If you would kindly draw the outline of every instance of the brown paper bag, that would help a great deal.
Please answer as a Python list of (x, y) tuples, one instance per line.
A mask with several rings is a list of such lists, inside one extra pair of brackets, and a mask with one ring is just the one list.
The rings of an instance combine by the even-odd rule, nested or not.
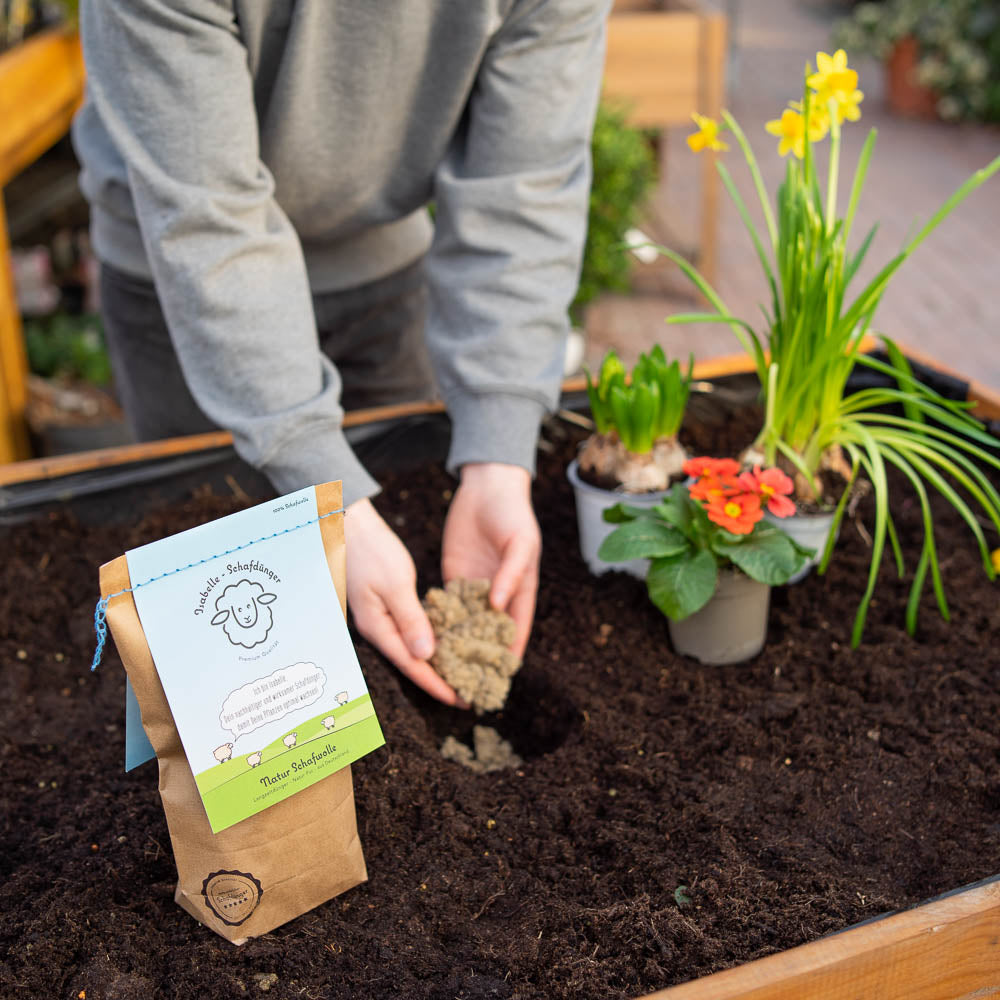
[[(208, 927), (236, 945), (263, 934), (368, 879), (357, 828), (350, 766), (221, 832), (213, 834), (152, 658), (131, 592), (110, 598), (106, 617), (138, 701), (144, 728), (159, 760), (159, 786), (178, 872), (175, 901)], [(321, 534), (333, 583), (346, 614), (346, 567), (343, 512), (320, 519)], [(114, 594), (132, 585), (125, 555), (100, 567), (101, 594)], [(340, 482), (315, 487), (319, 515), (342, 508)]]

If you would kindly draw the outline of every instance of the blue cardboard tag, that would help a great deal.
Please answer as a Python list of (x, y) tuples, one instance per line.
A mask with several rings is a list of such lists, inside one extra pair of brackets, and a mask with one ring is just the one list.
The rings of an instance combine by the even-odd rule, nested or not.
[(130, 680), (126, 677), (125, 712), (125, 771), (128, 772), (155, 757), (155, 751), (150, 742), (142, 725), (141, 720), (140, 708)]

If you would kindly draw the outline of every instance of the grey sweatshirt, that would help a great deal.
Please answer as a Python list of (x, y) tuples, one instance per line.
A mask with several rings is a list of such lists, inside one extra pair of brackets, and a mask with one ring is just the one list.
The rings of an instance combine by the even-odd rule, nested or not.
[[(83, 0), (80, 19), (89, 80), (86, 101), (74, 124), (74, 143), (83, 165), (81, 184), (92, 206), (92, 235), (97, 257), (124, 271), (154, 280), (186, 380), (206, 415), (233, 433), (238, 452), (284, 492), (331, 479), (344, 479), (346, 503), (378, 491), (342, 436), (339, 375), (319, 350), (310, 293), (353, 287), (400, 270), (429, 249), (429, 354), (453, 424), (450, 469), (471, 461), (506, 461), (532, 470), (540, 417), (557, 402), (568, 303), (575, 291), (586, 222), (590, 134), (599, 90), (608, 0), (107, 0)], [(425, 208), (429, 200), (437, 207), (432, 228)]]

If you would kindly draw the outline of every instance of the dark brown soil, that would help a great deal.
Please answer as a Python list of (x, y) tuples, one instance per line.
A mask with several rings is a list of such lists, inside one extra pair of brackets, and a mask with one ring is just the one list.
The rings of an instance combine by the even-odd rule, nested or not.
[[(525, 762), (518, 771), (479, 776), (440, 757), (438, 748), (448, 733), (467, 738), (476, 719), (430, 703), (361, 641), (359, 651), (389, 745), (354, 767), (359, 823), (371, 880), (266, 936), (237, 949), (194, 921), (173, 903), (174, 869), (153, 765), (123, 774), (123, 671), (112, 647), (97, 675), (89, 674), (98, 564), (135, 545), (228, 513), (237, 503), (208, 495), (123, 525), (87, 526), (61, 513), (24, 525), (3, 538), (0, 568), (0, 996), (35, 998), (257, 997), (364, 998), (628, 998), (780, 950), (995, 873), (1000, 867), (1000, 652), (1000, 585), (987, 582), (966, 529), (949, 513), (937, 522), (953, 621), (946, 625), (926, 598), (916, 639), (901, 628), (906, 589), (886, 564), (861, 648), (851, 652), (847, 639), (867, 560), (866, 537), (852, 524), (845, 527), (830, 573), (774, 593), (768, 644), (761, 656), (743, 665), (711, 669), (672, 654), (665, 621), (630, 576), (590, 577), (578, 556), (573, 502), (563, 471), (575, 442), (565, 438), (541, 456), (536, 498), (545, 544), (536, 628), (505, 712), (482, 719), (501, 731)], [(453, 483), (439, 466), (386, 479), (380, 509), (412, 548), (423, 588), (441, 583), (437, 563), (441, 525)], [(905, 499), (895, 511), (912, 568), (919, 511)]]

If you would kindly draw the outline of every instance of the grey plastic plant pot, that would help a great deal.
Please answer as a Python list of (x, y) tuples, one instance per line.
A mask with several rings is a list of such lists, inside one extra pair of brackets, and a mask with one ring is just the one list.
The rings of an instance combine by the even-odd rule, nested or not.
[(668, 620), (669, 630), (675, 651), (709, 665), (723, 665), (741, 662), (755, 656), (763, 647), (766, 639), (771, 587), (736, 571), (720, 571), (716, 592), (703, 608), (681, 621)]
[(805, 547), (813, 549), (815, 553), (798, 572), (787, 581), (789, 585), (797, 583), (806, 578), (821, 559), (833, 524), (835, 514), (834, 510), (815, 513), (800, 513), (784, 518), (779, 518), (764, 510), (764, 519), (783, 531), (796, 542)]
[(600, 575), (610, 570), (623, 571), (644, 581), (649, 567), (649, 560), (639, 559), (616, 563), (606, 562), (598, 557), (598, 550), (603, 540), (616, 526), (603, 520), (603, 511), (620, 502), (639, 507), (653, 507), (666, 495), (667, 491), (657, 491), (641, 494), (605, 490), (587, 483), (581, 479), (578, 469), (578, 462), (574, 459), (567, 468), (567, 477), (574, 489), (579, 533), (581, 555), (593, 574)]

